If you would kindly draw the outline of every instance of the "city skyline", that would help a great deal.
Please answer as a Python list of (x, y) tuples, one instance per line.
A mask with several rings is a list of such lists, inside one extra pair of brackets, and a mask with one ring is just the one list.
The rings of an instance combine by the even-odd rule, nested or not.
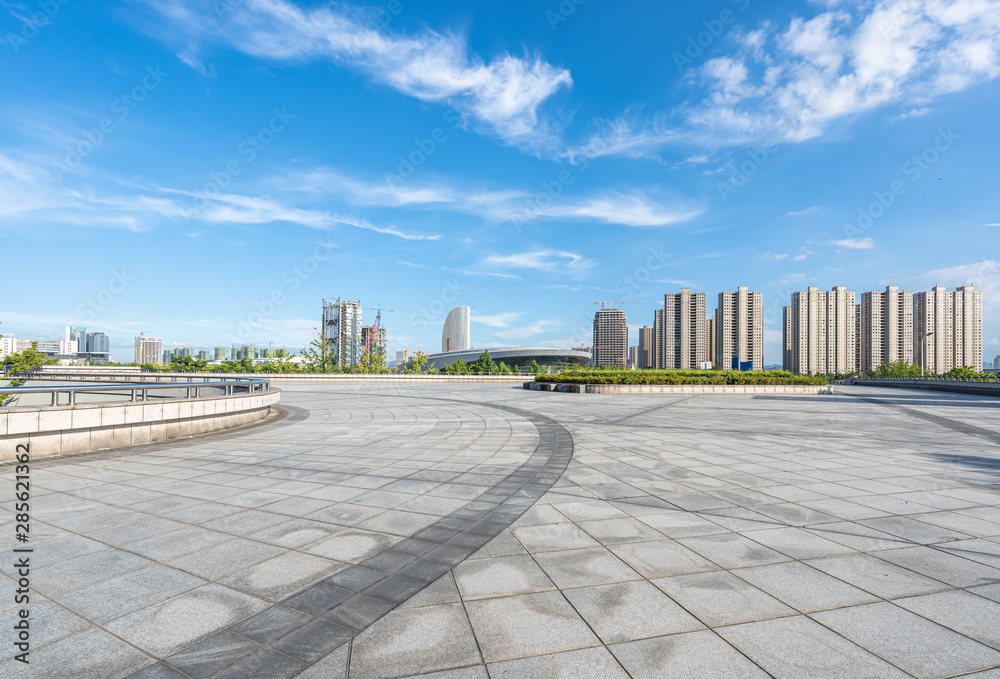
[[(768, 365), (775, 365), (764, 352), (760, 354), (763, 312), (762, 293), (739, 285), (736, 291), (718, 292), (718, 306), (713, 309), (708, 292), (691, 292), (689, 288), (664, 295), (665, 303), (653, 310), (653, 327), (628, 323), (625, 312), (602, 299), (602, 310), (617, 313), (627, 333), (624, 345), (614, 349), (635, 366), (633, 350), (642, 351), (643, 332), (649, 332), (649, 367), (698, 367), (703, 360), (714, 364), (716, 369), (729, 369), (733, 358), (738, 357), (750, 369), (759, 370)], [(957, 294), (937, 285), (930, 291), (900, 291), (898, 286), (890, 285), (883, 291), (848, 291), (848, 286), (833, 286), (833, 293), (843, 292), (852, 296), (844, 301), (844, 313), (837, 312), (843, 338), (847, 345), (835, 351), (846, 354), (834, 360), (837, 366), (832, 372), (865, 372), (881, 364), (900, 361), (919, 365), (920, 348), (914, 343), (913, 300), (933, 294)], [(197, 342), (190, 344), (172, 342), (172, 348), (161, 338), (156, 338), (165, 364), (169, 355), (201, 356), (207, 360), (224, 360), (227, 353), (233, 358), (239, 350), (255, 349), (265, 355), (274, 350), (288, 351), (291, 355), (311, 345), (289, 345), (272, 342), (233, 342), (212, 346)], [(342, 336), (331, 325), (334, 315), (328, 314), (329, 309), (349, 308), (353, 328), (350, 332), (353, 359), (348, 363), (360, 360), (361, 350), (371, 330), (370, 324), (363, 321), (363, 307), (360, 301), (346, 301), (338, 298), (334, 303), (323, 300), (323, 316), (313, 331), (318, 340), (322, 327), (330, 337)], [(810, 285), (808, 290), (792, 292), (788, 305), (782, 305), (782, 337), (778, 363), (795, 372), (816, 372), (820, 363), (799, 370), (798, 359), (790, 358), (789, 350), (798, 346), (792, 333), (793, 323), (789, 315), (799, 300), (816, 293), (824, 297), (829, 293)], [(971, 287), (957, 286), (956, 291), (968, 290), (978, 300), (974, 315), (967, 321), (970, 334), (958, 333), (971, 344), (964, 351), (971, 352), (974, 344), (982, 358), (979, 362), (963, 359), (957, 363), (987, 369), (996, 367), (988, 355), (989, 344), (983, 341), (983, 293)], [(528, 346), (498, 343), (464, 345), (469, 343), (470, 308), (457, 307), (450, 310), (443, 325), (442, 344), (448, 333), (464, 334), (463, 348), (493, 349)], [(677, 323), (677, 334), (673, 341), (678, 348), (684, 346), (685, 359), (670, 358), (667, 349), (665, 311), (681, 308), (682, 299), (684, 311), (671, 312), (670, 320), (680, 313), (681, 321), (671, 320), (670, 327)], [(378, 312), (379, 324), (378, 333), (387, 358), (398, 344), (384, 325), (383, 314), (393, 311), (380, 307), (369, 309)], [(601, 311), (594, 314), (589, 346), (595, 347), (601, 344), (596, 337)], [(882, 295), (895, 295), (892, 305), (897, 311), (882, 310)], [(8, 331), (6, 339), (25, 346), (32, 338), (16, 337)], [(70, 336), (87, 329), (65, 326), (66, 344)], [(64, 345), (61, 340), (37, 338), (43, 345)], [(111, 361), (132, 362), (137, 353), (133, 350), (133, 359), (111, 354)], [(102, 333), (95, 333), (102, 336), (102, 347), (108, 347), (109, 339)], [(140, 336), (135, 338), (133, 348), (138, 349)], [(587, 337), (579, 345), (588, 346)], [(807, 353), (818, 349), (802, 349)], [(825, 366), (826, 359), (817, 359)]]
[[(983, 293), (984, 356), (1000, 352), (1000, 268), (996, 246), (1000, 217), (992, 182), (996, 144), (992, 110), (1000, 103), (1000, 49), (981, 37), (997, 21), (991, 7), (978, 5), (953, 20), (900, 3), (888, 23), (868, 5), (795, 2), (767, 6), (740, 0), (676, 7), (520, 2), (494, 6), (460, 3), (319, 6), (143, 0), (101, 8), (62, 3), (36, 27), (15, 7), (2, 11), (0, 31), (10, 67), (0, 74), (9, 98), (0, 127), (0, 249), (46, 256), (6, 258), (5, 273), (24, 287), (0, 297), (2, 329), (18, 336), (58, 337), (65, 324), (101, 328), (112, 340), (112, 358), (126, 360), (142, 330), (178, 344), (307, 346), (314, 337), (316, 299), (341, 296), (398, 309), (385, 320), (390, 350), (436, 351), (448, 309), (469, 305), (478, 345), (568, 348), (588, 343), (594, 300), (642, 303), (628, 309), (630, 346), (664, 296), (683, 287), (713, 295), (740, 285), (764, 292), (764, 364), (781, 363), (782, 305), (806, 286), (876, 291), (893, 284), (914, 291), (971, 284)], [(363, 34), (405, 60), (345, 48)], [(879, 30), (886, 51), (875, 55), (865, 39)], [(977, 61), (956, 61), (970, 43), (982, 46)], [(596, 46), (629, 44), (630, 51)]]

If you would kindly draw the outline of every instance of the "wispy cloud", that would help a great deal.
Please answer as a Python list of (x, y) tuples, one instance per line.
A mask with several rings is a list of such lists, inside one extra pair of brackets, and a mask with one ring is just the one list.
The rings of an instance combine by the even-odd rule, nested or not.
[(820, 213), (821, 209), (817, 206), (812, 206), (802, 210), (788, 212), (785, 216), (800, 216), (811, 215)]
[(425, 265), (400, 260), (396, 260), (396, 264), (408, 267), (414, 268), (425, 269), (425, 270), (430, 268)]
[(512, 323), (517, 322), (526, 312), (504, 312), (499, 314), (489, 315), (473, 314), (470, 320), (492, 327), (496, 327), (503, 328), (507, 327)]
[(481, 264), (487, 268), (514, 269), (527, 269), (560, 273), (574, 277), (583, 277), (598, 263), (573, 252), (548, 249), (536, 249), (529, 251), (505, 255), (493, 255), (486, 257)]
[(1000, 263), (995, 258), (965, 265), (960, 265), (933, 270), (920, 277), (921, 282), (927, 286), (942, 285), (953, 287), (964, 285), (972, 285), (983, 293), (983, 307), (993, 313), (1000, 313)]
[(189, 0), (149, 0), (148, 4), (161, 15), (156, 25), (146, 27), (152, 33), (162, 35), (167, 41), (183, 45), (182, 60), (198, 70), (204, 69), (204, 44), (220, 44), (262, 59), (280, 62), (327, 60), (367, 74), (373, 79), (421, 101), (449, 103), (479, 130), (513, 144), (537, 148), (552, 141), (552, 124), (539, 116), (540, 106), (557, 92), (572, 85), (570, 72), (532, 56), (516, 57), (506, 53), (488, 62), (470, 54), (465, 39), (459, 35), (438, 33), (428, 30), (412, 36), (396, 35), (364, 22), (359, 12), (337, 4), (304, 9), (285, 0), (245, 0), (227, 5), (224, 19), (213, 9), (219, 4)]
[(863, 238), (846, 239), (829, 241), (829, 244), (841, 249), (864, 250), (873, 249), (875, 245), (874, 239), (867, 237)]
[(755, 29), (739, 33), (739, 43), (730, 54), (707, 61), (694, 75), (695, 103), (678, 108), (674, 113), (645, 116), (629, 109), (616, 119), (596, 121), (596, 129), (588, 139), (567, 153), (571, 158), (613, 155), (644, 157), (662, 147), (709, 148), (770, 142), (800, 142), (825, 135), (834, 126), (855, 116), (891, 105), (912, 107), (897, 119), (925, 114), (926, 104), (942, 96), (1000, 76), (1000, 0), (883, 0), (873, 3), (838, 3), (810, 18), (795, 17), (783, 27), (766, 21)]
[(541, 334), (554, 327), (560, 326), (561, 323), (550, 320), (540, 320), (527, 326), (496, 332), (493, 334), (506, 339), (520, 339), (535, 336)]
[(662, 227), (685, 222), (701, 214), (701, 207), (653, 195), (658, 192), (633, 188), (600, 191), (590, 195), (554, 197), (536, 190), (476, 186), (463, 182), (450, 182), (442, 179), (411, 181), (391, 175), (389, 181), (363, 181), (326, 167), (274, 179), (275, 185), (283, 190), (303, 192), (315, 195), (336, 193), (359, 205), (386, 207), (418, 207), (430, 209), (441, 209), (497, 221), (573, 220), (637, 227)]
[[(408, 231), (393, 225), (377, 225), (361, 217), (298, 207), (282, 197), (253, 196), (237, 193), (205, 194), (162, 186), (122, 181), (112, 176), (101, 176), (95, 171), (89, 181), (98, 180), (105, 188), (99, 190), (90, 185), (74, 185), (57, 181), (34, 162), (0, 152), (0, 220), (16, 218), (22, 223), (54, 223), (84, 227), (123, 229), (142, 233), (163, 224), (194, 223), (207, 225), (292, 223), (310, 228), (326, 230), (347, 226), (408, 240), (435, 241), (442, 237), (438, 234)], [(202, 236), (203, 229), (187, 232), (192, 239)]]
[(917, 107), (890, 118), (888, 122), (893, 123), (899, 122), (911, 118), (922, 117), (930, 113), (931, 109), (928, 107)]

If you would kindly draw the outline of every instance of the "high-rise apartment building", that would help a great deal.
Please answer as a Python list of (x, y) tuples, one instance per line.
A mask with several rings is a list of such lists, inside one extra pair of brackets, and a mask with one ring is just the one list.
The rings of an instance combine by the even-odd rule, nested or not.
[(361, 364), (365, 345), (362, 336), (362, 309), (359, 301), (347, 301), (339, 298), (333, 302), (323, 301), (323, 337), (328, 346), (329, 355), (334, 364), (344, 366), (356, 366)]
[(864, 292), (861, 296), (861, 302), (857, 306), (857, 371), (863, 373), (876, 368), (884, 363), (902, 362), (913, 363), (913, 342), (914, 332), (912, 291), (901, 291), (898, 286), (889, 286), (883, 291)]
[(750, 364), (752, 370), (763, 370), (763, 308), (761, 291), (749, 291), (748, 287), (742, 286), (734, 292), (721, 292), (718, 296), (718, 304), (712, 325), (714, 331), (710, 336), (710, 341), (714, 342), (713, 364), (716, 369), (740, 369), (741, 364)]
[[(929, 373), (945, 373), (956, 367), (968, 367), (977, 371), (982, 371), (982, 292), (974, 290), (973, 286), (961, 286), (950, 292), (943, 286), (935, 286), (931, 291), (916, 293), (914, 297), (914, 317), (913, 350), (915, 364), (923, 364)], [(934, 333), (925, 338), (928, 333)]]
[(665, 369), (697, 369), (705, 359), (706, 353), (706, 293), (691, 293), (689, 288), (682, 288), (681, 293), (665, 294), (660, 327), (660, 342), (662, 353), (662, 365), (657, 366)]
[(992, 366), (994, 370), (1000, 370), (1000, 355), (998, 355), (993, 359), (992, 364)]
[(469, 306), (460, 306), (451, 310), (446, 318), (442, 332), (442, 352), (465, 351), (470, 349), (471, 335), (471, 311)]
[(664, 365), (663, 328), (663, 317), (664, 311), (662, 307), (655, 310), (654, 316), (653, 363), (653, 367), (657, 369), (663, 369)]
[(135, 362), (142, 364), (163, 364), (163, 343), (162, 338), (141, 335), (135, 339)]
[(626, 368), (628, 344), (628, 334), (626, 316), (623, 310), (602, 308), (596, 312), (593, 325), (594, 332), (591, 365), (597, 367), (611, 367)]
[(844, 374), (856, 371), (856, 334), (857, 312), (855, 300), (857, 294), (843, 286), (834, 287), (831, 291), (820, 291), (818, 287), (812, 285), (807, 291), (793, 293), (790, 307), (784, 307), (785, 369), (794, 372), (806, 374), (835, 373)]
[(637, 352), (637, 363), (635, 367), (638, 369), (650, 369), (655, 367), (656, 347), (654, 333), (654, 328), (647, 326), (643, 326), (639, 331), (639, 340)]
[(706, 350), (705, 361), (713, 364), (713, 367), (718, 367), (716, 363), (716, 336), (717, 332), (716, 315), (714, 314), (706, 320)]
[(638, 369), (639, 351), (637, 344), (629, 347), (628, 352), (628, 367), (632, 369)]

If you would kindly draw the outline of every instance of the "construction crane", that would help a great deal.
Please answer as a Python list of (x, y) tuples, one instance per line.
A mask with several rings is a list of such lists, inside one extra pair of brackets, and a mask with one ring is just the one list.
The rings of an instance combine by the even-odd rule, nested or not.
[[(643, 304), (639, 302), (612, 302), (612, 305), (615, 306), (625, 304)], [(600, 304), (603, 311), (606, 306), (606, 302), (604, 298), (600, 301), (593, 302), (593, 304)]]
[[(372, 326), (372, 332), (370, 332), (365, 348), (365, 353), (369, 352), (381, 320), (381, 316), (383, 312), (383, 309), (380, 304), (377, 308), (367, 308), (377, 312), (376, 318)], [(391, 313), (395, 311), (389, 308), (386, 312)]]

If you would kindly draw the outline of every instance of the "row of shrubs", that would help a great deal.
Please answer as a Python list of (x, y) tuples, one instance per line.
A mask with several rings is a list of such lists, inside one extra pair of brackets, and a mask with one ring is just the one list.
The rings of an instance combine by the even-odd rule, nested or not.
[(538, 375), (535, 379), (540, 382), (587, 384), (631, 384), (668, 385), (672, 384), (735, 385), (823, 385), (827, 383), (826, 378), (801, 375), (779, 370), (745, 372), (713, 370), (640, 370), (583, 368), (550, 375)]

